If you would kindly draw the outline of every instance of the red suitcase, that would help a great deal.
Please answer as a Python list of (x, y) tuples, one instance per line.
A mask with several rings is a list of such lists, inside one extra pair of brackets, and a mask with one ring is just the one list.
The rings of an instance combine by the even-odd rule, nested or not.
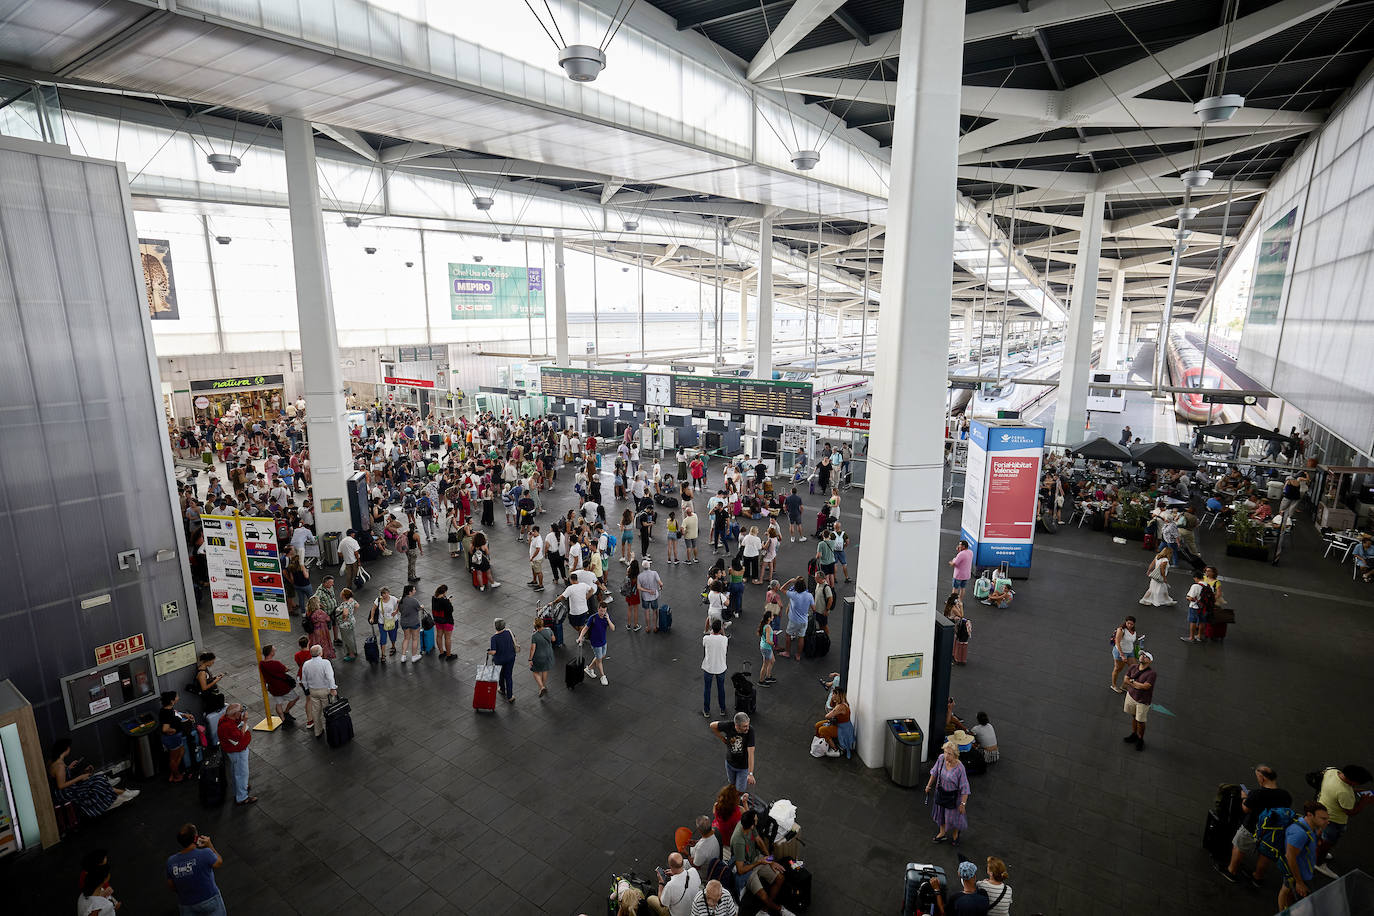
[(1228, 625), (1227, 623), (1207, 623), (1204, 627), (1204, 637), (1209, 640), (1213, 640), (1220, 641), (1225, 639)]
[(477, 711), (495, 712), (498, 682), (496, 666), (482, 665), (478, 667), (474, 688), (473, 708)]

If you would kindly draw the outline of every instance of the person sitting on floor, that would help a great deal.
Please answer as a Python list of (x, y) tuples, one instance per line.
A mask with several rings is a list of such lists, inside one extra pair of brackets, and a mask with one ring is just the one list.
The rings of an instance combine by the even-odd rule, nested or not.
[(980, 600), (983, 604), (1000, 608), (1005, 608), (1009, 606), (1015, 595), (1010, 586), (1009, 580), (998, 580), (993, 589), (987, 597)]
[(831, 698), (833, 704), (823, 719), (814, 724), (815, 735), (822, 738), (827, 742), (828, 748), (826, 752), (826, 757), (838, 757), (843, 755), (838, 743), (839, 724), (850, 722), (851, 714), (845, 690), (835, 689)]
[(70, 738), (62, 737), (53, 742), (51, 752), (54, 759), (48, 768), (53, 785), (53, 801), (59, 806), (69, 802), (74, 803), (81, 816), (87, 818), (97, 817), (120, 805), (133, 800), (141, 793), (138, 789), (117, 789), (119, 780), (94, 771), (92, 764), (80, 768), (82, 760), (69, 760), (73, 745)]

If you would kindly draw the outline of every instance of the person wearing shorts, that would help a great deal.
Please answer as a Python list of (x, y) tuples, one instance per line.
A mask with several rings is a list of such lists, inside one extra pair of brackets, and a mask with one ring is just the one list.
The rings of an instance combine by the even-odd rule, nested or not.
[(956, 556), (947, 563), (953, 568), (952, 589), (962, 598), (972, 571), (974, 557), (967, 541), (961, 540), (957, 544)]
[(607, 645), (608, 633), (615, 628), (607, 613), (607, 609), (604, 605), (599, 607), (597, 613), (589, 616), (579, 633), (578, 644), (581, 645), (585, 641), (590, 643), (594, 655), (591, 662), (584, 671), (589, 678), (598, 679), (603, 686), (608, 685), (608, 680), (605, 672), (604, 663), (607, 653)]
[(699, 518), (694, 512), (689, 503), (684, 509), (681, 532), (685, 550), (683, 562), (688, 564), (699, 563), (699, 558), (697, 552), (697, 539), (699, 531)]
[(1123, 738), (1124, 742), (1135, 744), (1138, 751), (1142, 751), (1144, 747), (1143, 735), (1155, 685), (1157, 673), (1152, 667), (1153, 656), (1147, 652), (1142, 652), (1136, 664), (1128, 668), (1123, 682), (1128, 691), (1124, 703), (1124, 710), (1132, 719), (1132, 734)]

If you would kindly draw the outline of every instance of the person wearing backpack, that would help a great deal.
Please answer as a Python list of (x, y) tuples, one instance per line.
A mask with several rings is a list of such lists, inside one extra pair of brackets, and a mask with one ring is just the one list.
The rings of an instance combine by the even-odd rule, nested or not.
[[(1255, 766), (1254, 775), (1258, 785), (1254, 788), (1241, 784), (1241, 802), (1243, 819), (1234, 836), (1230, 861), (1224, 868), (1219, 861), (1213, 865), (1227, 881), (1237, 885), (1242, 879), (1240, 869), (1246, 854), (1253, 852), (1257, 855), (1256, 864), (1249, 882), (1256, 888), (1261, 888), (1265, 874), (1277, 850), (1256, 841), (1263, 833), (1273, 831), (1272, 824), (1279, 820), (1278, 809), (1289, 810), (1294, 800), (1288, 791), (1278, 787), (1276, 770), (1265, 764)], [(1280, 836), (1292, 821), (1291, 815), (1286, 823), (1277, 829)]]
[(1284, 853), (1282, 861), (1285, 882), (1278, 895), (1278, 909), (1283, 911), (1298, 899), (1308, 896), (1310, 892), (1307, 882), (1312, 880), (1317, 859), (1318, 838), (1329, 824), (1329, 816), (1326, 806), (1316, 801), (1309, 801), (1303, 805), (1303, 816), (1292, 823), (1284, 832)]
[(971, 621), (966, 617), (961, 604), (956, 603), (952, 610), (952, 616), (955, 623), (955, 630), (953, 648), (953, 663), (961, 666), (967, 664), (968, 646), (972, 631)]
[(1215, 591), (1204, 582), (1204, 573), (1196, 570), (1193, 574), (1193, 584), (1187, 593), (1188, 611), (1187, 620), (1189, 629), (1187, 636), (1179, 636), (1180, 640), (1189, 643), (1200, 643), (1204, 641), (1204, 627), (1209, 614), (1215, 605)]
[(435, 512), (432, 498), (427, 492), (423, 492), (415, 501), (415, 513), (420, 519), (426, 540), (431, 541), (436, 540), (434, 516)]

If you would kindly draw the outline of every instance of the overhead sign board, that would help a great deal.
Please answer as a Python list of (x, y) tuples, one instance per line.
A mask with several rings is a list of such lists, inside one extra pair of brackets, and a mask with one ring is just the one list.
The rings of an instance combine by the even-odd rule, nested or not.
[(448, 267), (452, 320), (482, 319), (542, 318), (545, 313), (543, 274), (542, 268), (460, 263), (450, 263)]
[(810, 420), (814, 419), (811, 383), (770, 380), (651, 373), (647, 374), (654, 397), (648, 398), (645, 373), (590, 369), (540, 367), (541, 390), (544, 395), (643, 405), (651, 401), (656, 406), (667, 406), (687, 410), (709, 410), (727, 414), (742, 413)]
[(280, 374), (266, 375), (265, 374), (214, 379), (194, 380), (189, 383), (191, 392), (206, 391), (222, 391), (282, 387), (284, 383), (284, 376)]
[(868, 431), (870, 427), (870, 418), (827, 415), (817, 415), (816, 424), (823, 426)]

